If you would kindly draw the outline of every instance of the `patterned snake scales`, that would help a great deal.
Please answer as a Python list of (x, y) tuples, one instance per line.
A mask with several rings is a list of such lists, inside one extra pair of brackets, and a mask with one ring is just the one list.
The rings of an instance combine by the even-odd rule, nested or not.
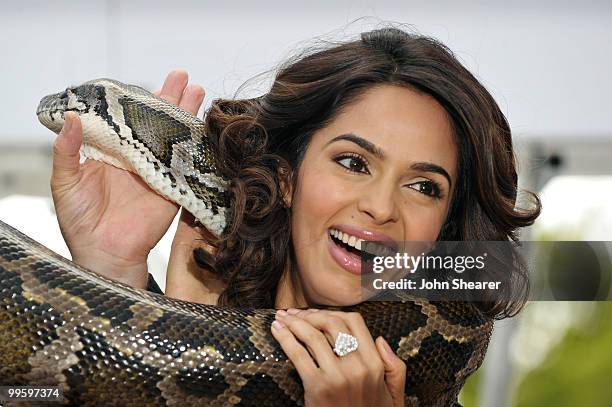
[[(303, 388), (297, 372), (270, 333), (275, 310), (258, 309), (244, 310), (188, 303), (126, 286), (101, 277), (59, 256), (0, 221), (0, 385), (53, 385), (63, 387), (66, 405), (217, 405), (274, 406), (303, 404)], [(43, 99), (37, 113), (41, 122), (57, 133), (62, 128), (64, 111), (75, 111), (80, 115), (84, 132), (82, 154), (137, 173), (156, 191), (187, 209), (212, 232), (222, 233), (225, 226), (224, 187), (227, 183), (217, 175), (201, 120), (138, 87), (104, 79), (91, 81)], [(493, 322), (469, 303), (430, 302), (424, 301), (368, 302), (342, 309), (360, 312), (374, 337), (382, 334), (407, 365), (406, 405), (456, 405), (458, 394), (467, 377), (481, 365), (490, 336)]]

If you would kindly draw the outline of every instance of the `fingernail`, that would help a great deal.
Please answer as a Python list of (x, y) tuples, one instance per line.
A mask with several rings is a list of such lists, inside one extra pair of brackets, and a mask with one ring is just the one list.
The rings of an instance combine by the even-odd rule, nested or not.
[(287, 313), (286, 311), (281, 309), (282, 310), (277, 310), (276, 315), (276, 317), (284, 317), (288, 314)]
[(276, 320), (272, 322), (272, 328), (278, 330), (280, 330), (284, 328), (284, 325), (278, 321), (276, 321)]
[(390, 356), (394, 356), (395, 354), (388, 343), (383, 336), (382, 338), (381, 336), (383, 343), (384, 347), (386, 351)]
[(287, 308), (287, 313), (291, 315), (295, 315), (301, 312), (301, 310), (293, 308), (289, 308), (288, 310)]

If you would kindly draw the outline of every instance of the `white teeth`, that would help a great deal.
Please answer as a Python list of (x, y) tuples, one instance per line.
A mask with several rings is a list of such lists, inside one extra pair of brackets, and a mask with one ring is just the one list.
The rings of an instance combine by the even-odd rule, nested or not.
[[(360, 251), (366, 250), (366, 248), (362, 246), (365, 240), (356, 237), (335, 229), (331, 229), (330, 232), (331, 235), (341, 241)], [(372, 255), (377, 256), (394, 256), (394, 250), (384, 245), (379, 245), (369, 244), (367, 247), (367, 252)]]
[(338, 239), (352, 247), (356, 248), (357, 250), (361, 250), (361, 245), (363, 241), (363, 239), (358, 238), (354, 236), (348, 235), (348, 234), (335, 229), (331, 229), (330, 234), (334, 237)]

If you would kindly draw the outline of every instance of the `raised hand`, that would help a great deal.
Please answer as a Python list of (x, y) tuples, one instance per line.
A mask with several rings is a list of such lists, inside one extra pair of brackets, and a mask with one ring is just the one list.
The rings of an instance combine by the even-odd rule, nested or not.
[[(75, 262), (105, 276), (139, 288), (145, 288), (147, 281), (147, 256), (167, 230), (179, 208), (152, 190), (136, 175), (98, 161), (88, 160), (84, 164), (79, 164), (79, 151), (82, 141), (82, 130), (80, 120), (76, 114), (69, 112), (65, 116), (65, 124), (54, 145), (51, 187), (54, 204), (62, 233)], [(187, 72), (178, 70), (169, 74), (159, 94), (163, 98), (195, 114), (203, 102), (204, 90), (199, 85), (188, 85)]]

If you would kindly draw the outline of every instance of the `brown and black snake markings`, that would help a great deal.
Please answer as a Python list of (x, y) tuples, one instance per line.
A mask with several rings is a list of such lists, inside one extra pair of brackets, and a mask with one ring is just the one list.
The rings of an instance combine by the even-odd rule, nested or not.
[[(183, 302), (107, 280), (63, 258), (0, 221), (0, 385), (61, 385), (66, 396), (63, 404), (77, 406), (220, 406), (231, 405), (254, 406), (286, 406), (303, 404), (303, 389), (299, 376), (270, 333), (275, 310), (227, 308)], [(374, 338), (382, 334), (407, 365), (406, 405), (431, 406), (456, 405), (458, 394), (465, 381), (481, 364), (490, 338), (493, 322), (470, 303), (416, 300), (399, 302), (366, 302), (343, 310), (360, 312)], [(179, 198), (179, 188), (193, 190), (183, 181), (188, 177), (206, 195), (217, 195), (223, 188), (210, 166), (211, 173), (202, 173), (189, 162), (177, 160), (188, 174), (180, 175), (150, 154), (149, 146), (135, 138), (124, 122), (114, 123), (130, 143), (106, 142), (112, 148), (133, 148), (127, 167), (144, 166), (150, 173), (155, 171), (142, 156), (162, 166), (150, 184), (183, 205), (192, 205), (196, 216), (211, 230), (223, 230), (223, 208), (209, 202), (190, 202), (193, 192)], [(141, 90), (112, 80), (88, 81), (88, 86), (104, 87), (104, 92), (89, 92), (88, 96), (104, 97), (115, 122), (119, 119), (117, 98), (135, 95), (140, 103), (160, 109), (193, 132), (200, 128), (197, 119)], [(95, 124), (106, 128), (96, 132), (118, 139), (113, 126), (84, 106), (96, 105), (95, 100), (79, 101), (77, 92), (70, 92), (73, 101), (63, 104), (48, 96), (49, 109), (39, 109), (39, 114), (54, 113), (43, 122), (57, 132), (61, 126), (61, 109), (79, 110), (86, 129)], [(178, 154), (177, 145), (192, 145), (192, 140), (169, 143), (162, 140), (159, 145), (171, 149), (170, 154)], [(163, 171), (174, 171), (176, 187), (167, 182)], [(203, 134), (191, 134), (193, 140), (202, 139)], [(103, 143), (93, 139), (97, 149)]]
[[(69, 405), (225, 405), (266, 406), (301, 405), (303, 392), (298, 375), (270, 334), (269, 328), (274, 316), (273, 310), (242, 310), (186, 303), (112, 282), (94, 274), (49, 251), (4, 223), (0, 225), (0, 380), (3, 385), (45, 384), (62, 386)], [(406, 363), (408, 372), (406, 387), (408, 405), (453, 405), (465, 380), (482, 362), (492, 324), (470, 304), (416, 301), (412, 302), (365, 302), (352, 308), (362, 314), (373, 336), (383, 335)]]

